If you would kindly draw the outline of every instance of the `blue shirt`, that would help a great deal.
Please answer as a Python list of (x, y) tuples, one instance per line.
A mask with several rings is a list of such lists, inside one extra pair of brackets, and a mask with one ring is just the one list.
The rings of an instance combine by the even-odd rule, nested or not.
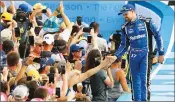
[(3, 66), (7, 66), (7, 65), (6, 61), (7, 57), (4, 51), (0, 51), (0, 58), (1, 56), (0, 66), (5, 67)]

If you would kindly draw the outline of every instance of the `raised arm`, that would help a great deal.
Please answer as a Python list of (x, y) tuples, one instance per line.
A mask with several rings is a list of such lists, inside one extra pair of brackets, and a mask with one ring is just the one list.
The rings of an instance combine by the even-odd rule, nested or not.
[(63, 19), (67, 29), (69, 29), (70, 33), (72, 30), (72, 25), (69, 19), (64, 12), (64, 8), (62, 0), (60, 3), (60, 8), (59, 6), (60, 13)]
[(108, 56), (105, 58), (106, 59), (102, 61), (100, 65), (87, 71), (84, 73), (79, 74), (72, 76), (69, 80), (69, 86), (68, 84), (69, 88), (76, 84), (81, 82), (88, 78), (97, 73), (100, 69), (107, 68), (116, 60), (116, 57), (114, 56)]

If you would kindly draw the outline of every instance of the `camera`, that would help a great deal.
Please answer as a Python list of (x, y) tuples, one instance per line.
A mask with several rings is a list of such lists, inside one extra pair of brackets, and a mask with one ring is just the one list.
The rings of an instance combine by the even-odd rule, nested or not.
[(28, 20), (28, 14), (24, 12), (19, 10), (18, 12), (17, 10), (16, 17), (14, 19), (18, 22), (24, 23), (25, 22)]
[(93, 27), (85, 27), (84, 29), (83, 27), (83, 32), (90, 33), (90, 32), (92, 28)]

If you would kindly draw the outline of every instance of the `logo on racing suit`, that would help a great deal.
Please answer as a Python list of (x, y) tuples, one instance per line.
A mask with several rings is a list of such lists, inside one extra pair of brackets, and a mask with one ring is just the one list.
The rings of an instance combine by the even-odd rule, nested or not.
[(140, 39), (146, 37), (146, 34), (142, 34), (142, 35), (133, 36), (133, 38), (131, 35), (130, 39), (132, 40), (135, 40)]
[(133, 33), (135, 31), (133, 29), (129, 29), (128, 33)]
[(138, 23), (138, 27), (139, 31), (144, 31), (145, 29), (145, 28), (144, 24), (140, 23), (139, 25)]

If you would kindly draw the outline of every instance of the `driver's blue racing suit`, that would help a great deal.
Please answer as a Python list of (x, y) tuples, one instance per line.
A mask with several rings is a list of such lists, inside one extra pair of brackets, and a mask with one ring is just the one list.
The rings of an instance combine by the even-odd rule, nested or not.
[[(134, 101), (146, 101), (147, 99), (147, 78), (148, 60), (148, 55), (149, 49), (148, 38), (148, 34), (146, 25), (145, 21), (142, 20), (138, 18), (136, 20), (128, 23), (125, 23), (122, 27), (121, 43), (119, 49), (116, 51), (115, 56), (117, 56), (117, 59), (120, 59), (123, 54), (127, 51), (129, 46), (130, 46), (129, 55), (129, 62), (131, 74), (133, 90)], [(149, 22), (149, 28), (153, 33), (153, 35), (156, 41), (159, 53), (159, 55), (164, 55), (164, 53), (163, 42), (160, 33), (159, 35), (159, 30), (155, 25), (151, 19)]]

